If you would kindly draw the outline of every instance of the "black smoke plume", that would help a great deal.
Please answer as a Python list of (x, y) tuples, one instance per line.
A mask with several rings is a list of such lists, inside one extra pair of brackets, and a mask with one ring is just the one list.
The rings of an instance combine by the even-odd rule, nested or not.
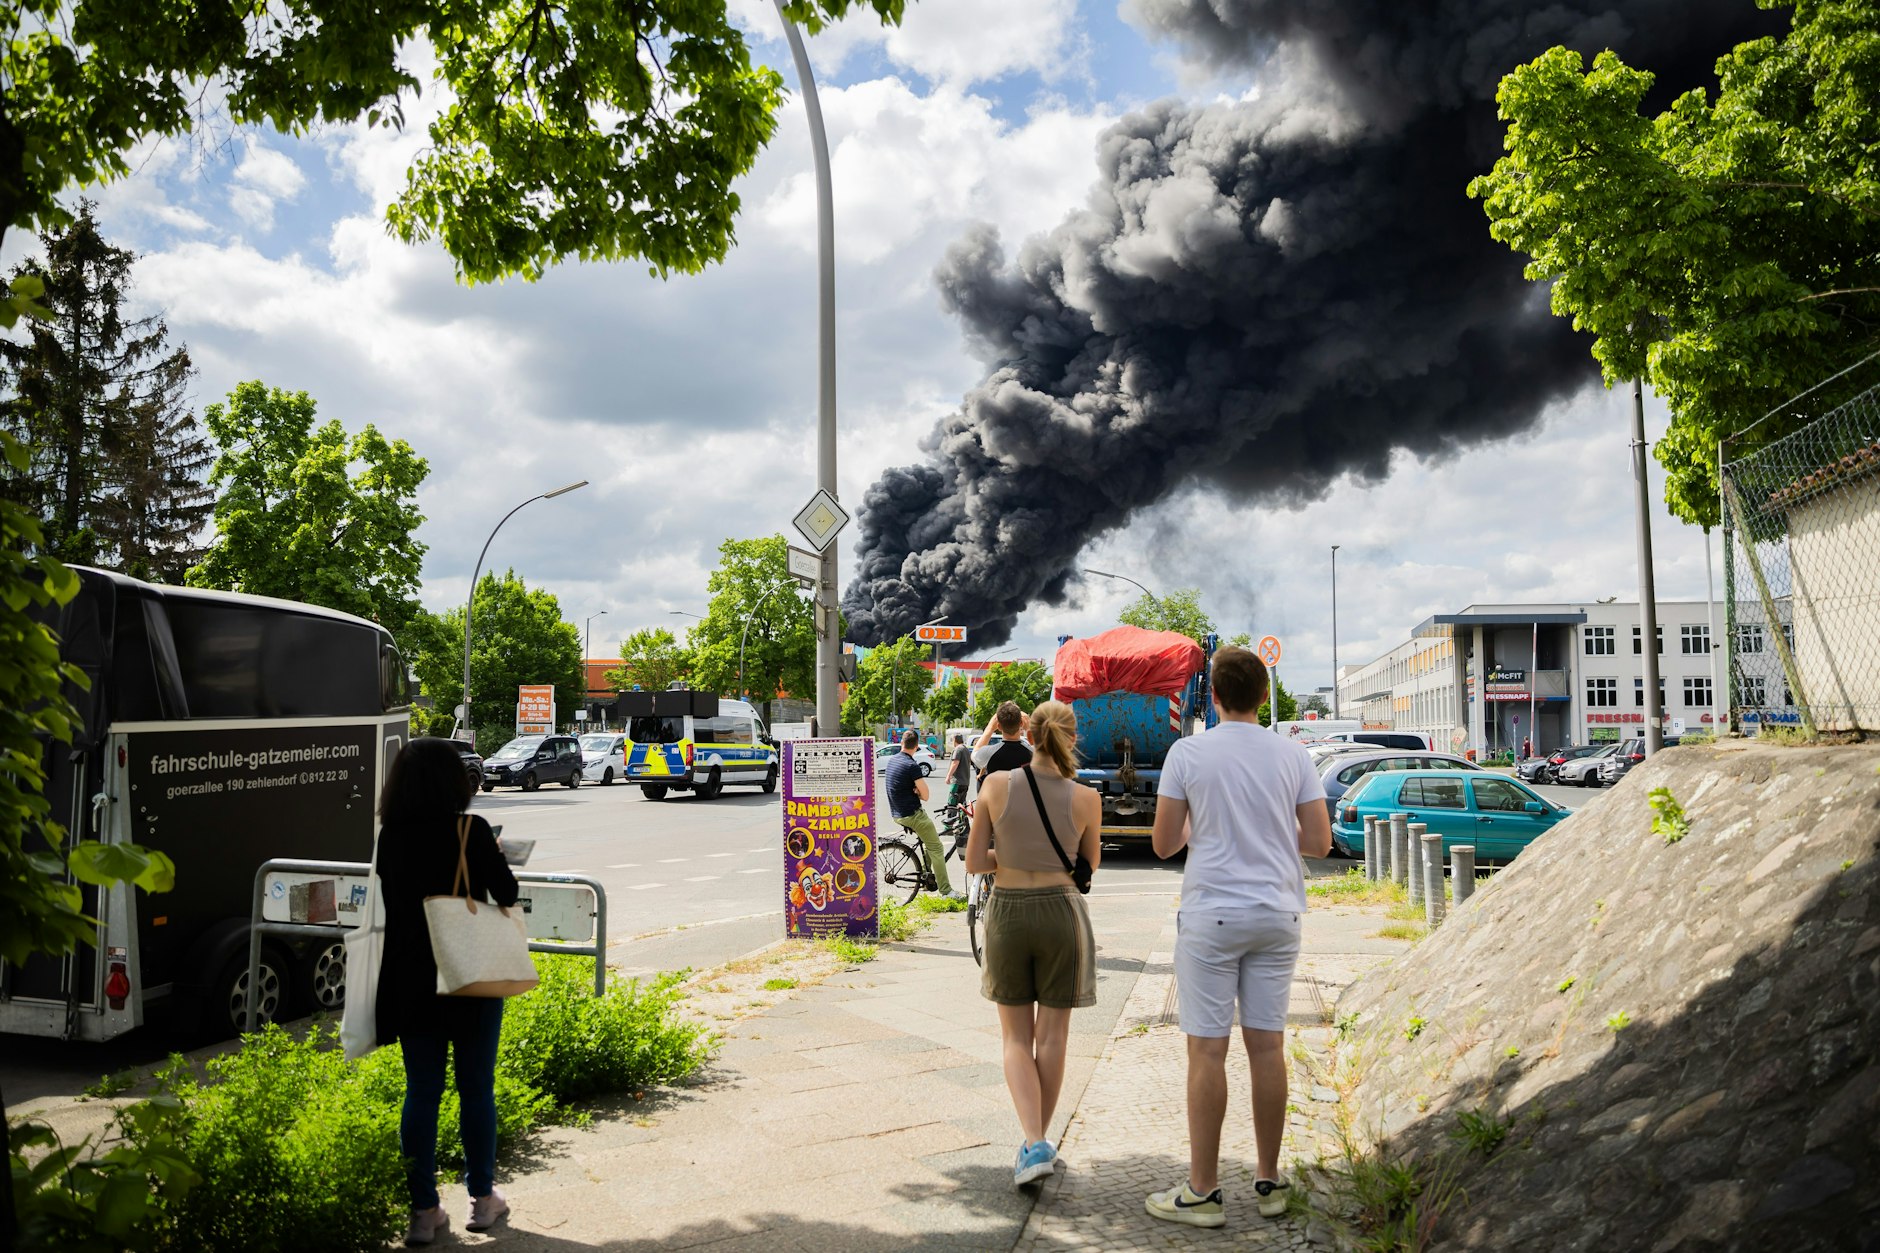
[(1463, 190), (1501, 151), (1493, 94), (1503, 73), (1560, 43), (1590, 54), (1608, 47), (1657, 74), (1662, 95), (1713, 83), (1715, 58), (1743, 39), (1781, 29), (1782, 19), (1741, 0), (1134, 0), (1138, 18), (1216, 69), (1247, 70), (1262, 89), (1241, 101), (1197, 107), (1167, 101), (1125, 119), (1100, 140), (1091, 204), (1009, 259), (987, 228), (956, 242), (936, 272), (942, 298), (991, 372), (925, 442), (926, 462), (886, 472), (862, 499), (858, 575), (843, 599), (853, 638), (870, 645), (940, 616), (976, 629), (976, 644), (1000, 644), (1029, 604), (1062, 602), (1083, 546), (1186, 483), (1285, 505), (1317, 499), (1340, 475), (1382, 479), (1396, 450), (1437, 458), (1527, 429), (1546, 405), (1597, 377), (1584, 341), (1547, 309), (1546, 291), (1522, 278), (1522, 261), (1490, 237), (1482, 210)]

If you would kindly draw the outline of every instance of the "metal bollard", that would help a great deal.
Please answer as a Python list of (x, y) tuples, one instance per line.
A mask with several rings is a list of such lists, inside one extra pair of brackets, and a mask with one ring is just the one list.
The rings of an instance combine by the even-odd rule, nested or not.
[(1432, 930), (1440, 926), (1445, 916), (1445, 903), (1442, 838), (1441, 834), (1423, 834), (1420, 839), (1424, 900), (1427, 926)]
[(1366, 816), (1363, 820), (1364, 862), (1364, 874), (1367, 882), (1375, 882), (1379, 877), (1378, 869), (1379, 865), (1377, 823), (1375, 816)]
[(1456, 845), (1451, 850), (1451, 875), (1454, 885), (1455, 900), (1458, 906), (1473, 894), (1475, 887), (1475, 847), (1471, 845)]
[(1407, 847), (1409, 855), (1408, 877), (1406, 886), (1410, 903), (1414, 904), (1423, 898), (1422, 838), (1427, 830), (1427, 824), (1411, 822), (1407, 825)]
[(1390, 815), (1389, 874), (1392, 882), (1401, 886), (1405, 883), (1408, 871), (1407, 825), (1409, 820), (1409, 814), (1400, 812)]

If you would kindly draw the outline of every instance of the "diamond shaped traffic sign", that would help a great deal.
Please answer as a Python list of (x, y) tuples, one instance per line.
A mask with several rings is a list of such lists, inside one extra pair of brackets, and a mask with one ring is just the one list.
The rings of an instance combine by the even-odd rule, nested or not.
[(820, 553), (827, 549), (836, 536), (850, 520), (850, 516), (829, 492), (819, 489), (793, 520), (793, 524), (816, 552)]

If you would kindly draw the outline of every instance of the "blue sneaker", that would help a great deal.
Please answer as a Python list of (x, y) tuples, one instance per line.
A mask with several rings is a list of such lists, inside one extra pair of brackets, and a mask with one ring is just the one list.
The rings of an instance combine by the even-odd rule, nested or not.
[(1014, 1186), (1024, 1185), (1054, 1173), (1056, 1166), (1056, 1151), (1047, 1140), (1038, 1141), (1021, 1145), (1016, 1156), (1014, 1171)]

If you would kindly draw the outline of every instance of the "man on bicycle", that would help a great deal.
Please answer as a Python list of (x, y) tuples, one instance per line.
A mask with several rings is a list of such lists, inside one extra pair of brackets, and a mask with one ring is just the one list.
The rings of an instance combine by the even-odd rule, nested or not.
[(944, 896), (953, 896), (938, 833), (924, 805), (929, 793), (922, 765), (914, 755), (920, 746), (920, 733), (914, 729), (907, 729), (902, 738), (902, 751), (889, 760), (885, 768), (885, 784), (891, 817), (897, 824), (917, 836), (926, 852), (938, 892)]

